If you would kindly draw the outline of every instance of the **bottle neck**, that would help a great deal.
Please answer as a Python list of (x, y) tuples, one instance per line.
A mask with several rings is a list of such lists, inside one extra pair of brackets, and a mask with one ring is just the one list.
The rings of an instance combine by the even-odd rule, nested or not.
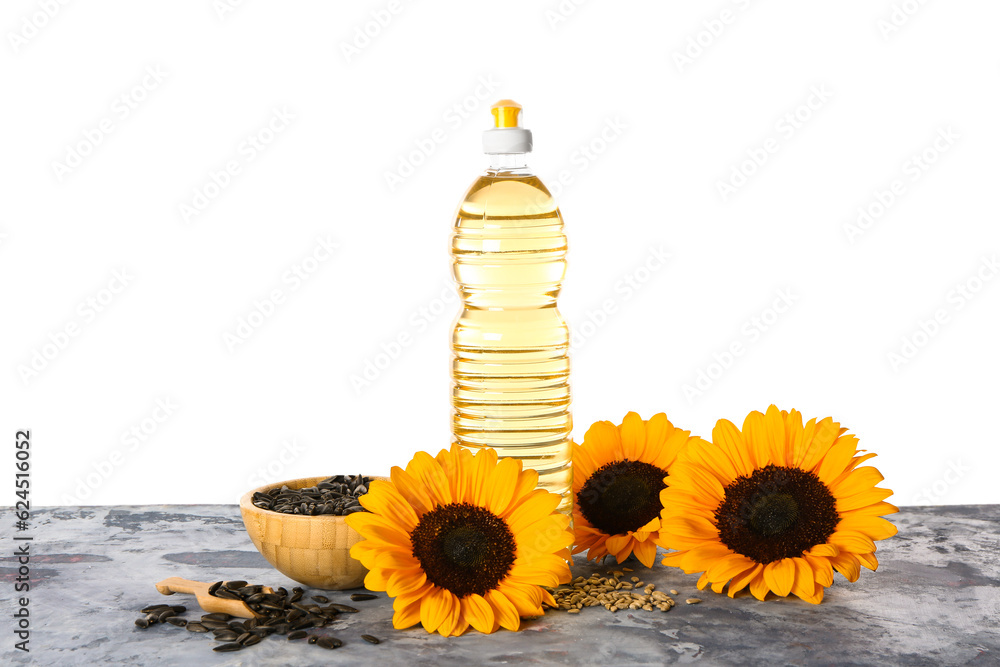
[(489, 154), (490, 162), (489, 171), (506, 171), (527, 169), (527, 153), (510, 153), (506, 154)]

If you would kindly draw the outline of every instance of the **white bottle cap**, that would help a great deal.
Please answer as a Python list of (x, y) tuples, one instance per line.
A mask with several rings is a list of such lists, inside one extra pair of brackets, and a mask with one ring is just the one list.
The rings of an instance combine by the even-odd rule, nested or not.
[(531, 131), (520, 126), (520, 113), (522, 109), (521, 105), (511, 100), (502, 100), (490, 107), (495, 119), (494, 128), (483, 132), (483, 151), (487, 154), (511, 154), (531, 152), (533, 145)]

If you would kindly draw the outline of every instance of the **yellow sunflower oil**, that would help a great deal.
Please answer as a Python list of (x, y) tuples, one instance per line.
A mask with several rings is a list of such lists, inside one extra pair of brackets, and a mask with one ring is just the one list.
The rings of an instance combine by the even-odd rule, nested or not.
[(490, 156), (490, 167), (471, 185), (457, 213), (452, 243), (453, 271), (464, 305), (453, 332), (453, 432), (456, 442), (471, 449), (493, 447), (501, 457), (513, 457), (539, 473), (539, 486), (562, 496), (560, 508), (568, 513), (572, 507), (571, 432), (568, 343), (569, 331), (556, 305), (566, 266), (567, 242), (559, 209), (549, 191), (525, 164), (532, 147), (531, 132), (520, 126), (520, 104), (505, 99), (492, 107), (496, 127), (483, 133), (484, 152)]

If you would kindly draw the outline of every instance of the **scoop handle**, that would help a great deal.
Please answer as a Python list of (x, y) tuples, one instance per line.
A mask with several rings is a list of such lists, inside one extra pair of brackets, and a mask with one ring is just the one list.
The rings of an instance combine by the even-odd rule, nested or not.
[(168, 595), (175, 593), (183, 593), (199, 595), (207, 595), (208, 589), (210, 585), (208, 583), (185, 579), (180, 577), (170, 577), (156, 584), (156, 588), (161, 594)]

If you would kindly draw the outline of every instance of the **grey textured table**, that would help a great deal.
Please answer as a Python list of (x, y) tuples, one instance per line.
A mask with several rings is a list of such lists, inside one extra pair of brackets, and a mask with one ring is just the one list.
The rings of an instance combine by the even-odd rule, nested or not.
[[(146, 506), (126, 507), (47, 508), (33, 511), (30, 609), (32, 630), (29, 655), (13, 649), (14, 580), (18, 573), (9, 529), (15, 522), (9, 507), (3, 513), (5, 551), (0, 568), (4, 581), (0, 596), (4, 610), (1, 626), (3, 663), (77, 665), (120, 664), (214, 665), (523, 664), (619, 665), (640, 664), (788, 664), (999, 665), (1000, 657), (1000, 506), (909, 507), (894, 517), (900, 535), (880, 544), (880, 571), (865, 571), (853, 586), (838, 576), (818, 608), (791, 598), (762, 603), (750, 597), (730, 598), (703, 591), (701, 605), (680, 605), (668, 612), (609, 612), (596, 606), (574, 616), (558, 611), (525, 623), (520, 634), (503, 631), (487, 636), (471, 631), (459, 638), (445, 639), (417, 627), (398, 632), (391, 628), (391, 604), (383, 594), (375, 601), (354, 603), (362, 613), (348, 614), (321, 632), (342, 638), (345, 646), (332, 651), (275, 636), (236, 654), (214, 654), (212, 638), (167, 625), (140, 630), (132, 624), (140, 607), (158, 602), (189, 603), (189, 619), (198, 611), (191, 596), (160, 596), (152, 584), (171, 575), (200, 580), (238, 579), (289, 587), (295, 584), (269, 567), (247, 538), (236, 506)], [(678, 588), (681, 599), (696, 594), (696, 576), (658, 565), (651, 573), (629, 563), (643, 579), (663, 590)], [(366, 632), (384, 639), (381, 645), (368, 645), (358, 637)], [(596, 567), (578, 561), (573, 574), (589, 575)], [(347, 592), (327, 593), (333, 601), (346, 601)]]

